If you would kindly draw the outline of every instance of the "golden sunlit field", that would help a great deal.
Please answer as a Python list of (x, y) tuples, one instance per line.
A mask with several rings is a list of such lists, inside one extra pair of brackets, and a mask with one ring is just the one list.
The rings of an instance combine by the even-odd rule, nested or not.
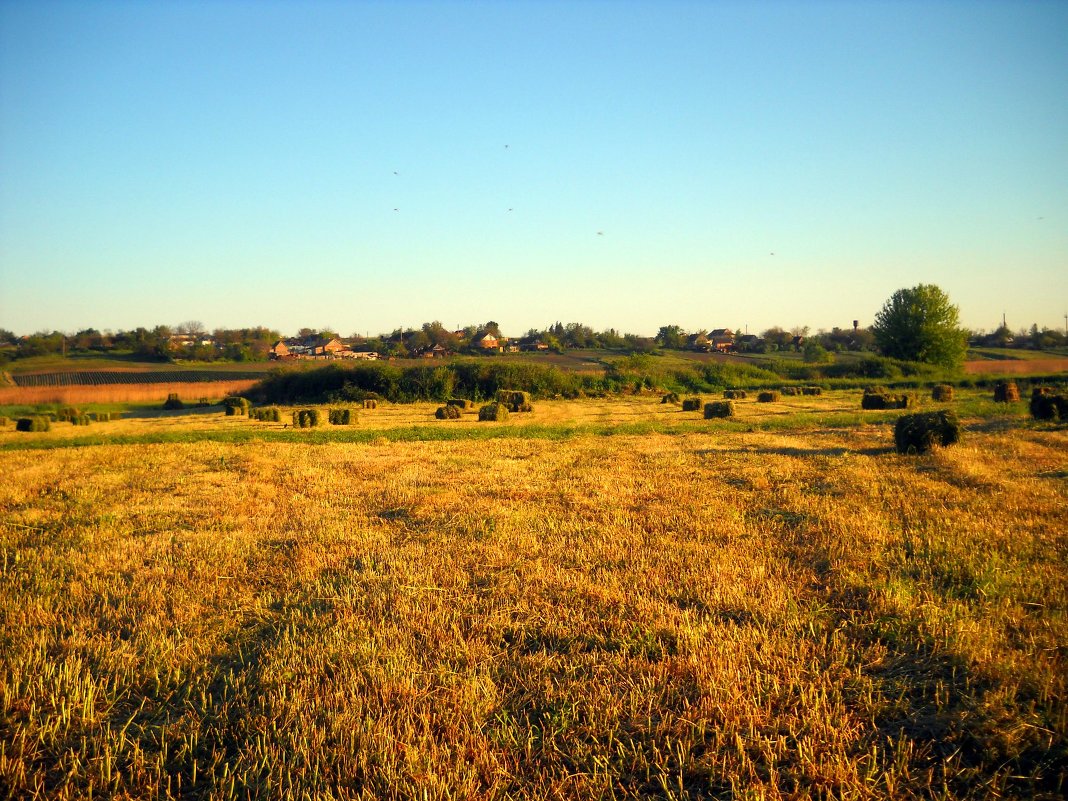
[(542, 402), (503, 423), (435, 420), (428, 403), (360, 410), (357, 425), (304, 431), (207, 410), (24, 433), (0, 427), (0, 794), (8, 798), (851, 798), (1060, 798), (1068, 791), (1068, 429), (971, 396), (958, 403), (967, 430), (964, 442), (924, 457), (894, 453), (891, 412), (860, 412), (858, 391), (762, 403), (738, 401), (738, 420), (707, 421), (651, 396)]

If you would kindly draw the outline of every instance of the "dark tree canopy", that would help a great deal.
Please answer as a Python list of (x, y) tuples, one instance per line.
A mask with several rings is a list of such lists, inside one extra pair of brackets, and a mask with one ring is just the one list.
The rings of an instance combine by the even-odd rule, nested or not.
[(877, 346), (884, 355), (894, 358), (929, 363), (952, 368), (961, 366), (967, 347), (967, 332), (960, 327), (958, 309), (941, 289), (934, 285), (921, 284), (909, 289), (897, 290), (876, 316), (872, 331)]

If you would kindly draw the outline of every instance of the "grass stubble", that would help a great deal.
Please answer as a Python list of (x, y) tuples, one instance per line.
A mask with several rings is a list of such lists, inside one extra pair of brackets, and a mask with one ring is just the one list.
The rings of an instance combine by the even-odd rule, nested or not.
[[(739, 423), (626, 431), (669, 411), (648, 399), (538, 405), (542, 425), (572, 426), (569, 437), (402, 441), (388, 438), (433, 408), (362, 415), (359, 426), (382, 432), (368, 441), (182, 441), (0, 451), (0, 792), (11, 798), (780, 798), (1056, 798), (1068, 789), (1066, 494), (1068, 435), (1062, 427), (1029, 425), (1013, 417), (974, 427), (963, 444), (922, 457), (896, 456), (889, 425), (754, 425), (757, 404), (742, 403)], [(855, 402), (824, 398), (761, 406), (762, 422), (854, 414)], [(195, 431), (260, 424), (216, 417), (117, 422), (116, 435), (154, 425), (192, 426)], [(622, 432), (604, 437), (582, 427), (611, 424)], [(496, 424), (450, 421), (473, 432)]]

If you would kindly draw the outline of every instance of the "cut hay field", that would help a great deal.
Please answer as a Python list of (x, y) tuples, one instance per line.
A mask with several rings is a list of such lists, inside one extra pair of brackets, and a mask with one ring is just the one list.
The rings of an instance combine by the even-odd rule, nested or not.
[(860, 412), (859, 393), (834, 392), (769, 404), (740, 401), (738, 421), (707, 421), (650, 397), (544, 402), (502, 424), (433, 420), (433, 405), (379, 406), (350, 427), (305, 431), (212, 413), (131, 419), (31, 434), (0, 427), (0, 756), (0, 798), (115, 798), (1061, 798), (1068, 789), (1068, 428), (1026, 420), (1021, 410), (962, 393), (963, 443), (921, 458), (894, 454), (890, 412)]

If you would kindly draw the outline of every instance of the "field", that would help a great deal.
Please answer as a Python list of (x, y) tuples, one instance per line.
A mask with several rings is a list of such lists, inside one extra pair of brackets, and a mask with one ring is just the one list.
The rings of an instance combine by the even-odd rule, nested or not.
[(893, 452), (891, 412), (860, 412), (858, 392), (839, 391), (767, 404), (738, 401), (738, 420), (707, 421), (651, 396), (543, 402), (503, 423), (435, 420), (429, 403), (361, 410), (357, 425), (305, 431), (208, 412), (142, 417), (31, 434), (0, 427), (0, 794), (13, 798), (1009, 798), (1061, 798), (1068, 790), (1068, 459), (1068, 428), (1027, 420), (1024, 404), (994, 405), (985, 393), (957, 393), (968, 436), (960, 445), (917, 458)]

